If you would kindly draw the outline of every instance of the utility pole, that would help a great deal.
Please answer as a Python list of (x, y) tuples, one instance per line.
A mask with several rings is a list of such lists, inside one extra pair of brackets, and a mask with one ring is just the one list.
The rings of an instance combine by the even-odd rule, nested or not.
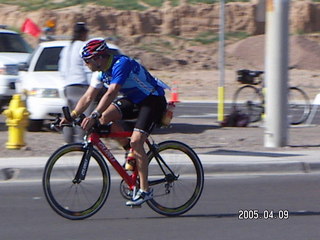
[(288, 100), (288, 57), (289, 11), (289, 0), (266, 0), (266, 15), (267, 19), (266, 24), (266, 55), (265, 62), (266, 98), (266, 103), (265, 107), (266, 111), (265, 126), (265, 147), (282, 147), (287, 144), (288, 132), (287, 106)]
[(225, 77), (225, 42), (224, 44), (225, 36), (225, 2), (224, 0), (220, 0), (220, 11), (219, 38), (219, 76), (218, 97), (218, 121), (223, 121), (224, 115), (224, 103), (225, 89), (224, 85)]

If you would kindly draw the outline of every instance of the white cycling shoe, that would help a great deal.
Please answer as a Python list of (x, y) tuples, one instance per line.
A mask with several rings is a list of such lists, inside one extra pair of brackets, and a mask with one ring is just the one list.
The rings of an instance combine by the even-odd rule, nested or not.
[(140, 189), (139, 190), (136, 194), (132, 199), (132, 200), (126, 202), (126, 206), (139, 206), (145, 202), (153, 198), (153, 189), (150, 189), (149, 193), (144, 191)]

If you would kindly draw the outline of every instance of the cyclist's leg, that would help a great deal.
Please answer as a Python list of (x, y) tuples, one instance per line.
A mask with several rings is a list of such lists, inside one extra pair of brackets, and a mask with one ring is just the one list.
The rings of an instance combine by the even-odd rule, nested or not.
[[(102, 125), (103, 124), (107, 124), (111, 122), (113, 122), (111, 126), (111, 132), (119, 132), (124, 131), (123, 127), (122, 126), (119, 122), (122, 118), (123, 113), (122, 115), (121, 109), (118, 108), (115, 104), (111, 104), (103, 113), (100, 121)], [(119, 144), (125, 148), (128, 144), (128, 139), (126, 138), (117, 138), (116, 140)]]
[(149, 134), (150, 134), (156, 123), (158, 123), (163, 115), (163, 113), (166, 108), (166, 101), (164, 97), (158, 96), (149, 96), (143, 101), (139, 104), (140, 109), (139, 114), (133, 133), (131, 137), (131, 146), (135, 155), (136, 160), (136, 164), (139, 176), (140, 185), (140, 189), (137, 194), (133, 197), (132, 201), (129, 201), (125, 204), (128, 206), (139, 206), (146, 201), (153, 199), (153, 190), (149, 189), (148, 178), (148, 160), (147, 155), (143, 146)]
[(149, 191), (148, 180), (148, 166), (147, 155), (145, 151), (143, 146), (148, 136), (146, 132), (135, 129), (131, 137), (131, 141), (130, 143), (134, 153), (137, 163), (136, 161), (136, 166), (138, 170), (140, 183), (140, 189), (144, 191)]
[(158, 123), (162, 117), (164, 112), (166, 108), (166, 102), (165, 97), (157, 96), (148, 96), (140, 105), (140, 110), (138, 118), (135, 126), (134, 131), (131, 137), (131, 146), (138, 161), (137, 163), (140, 180), (140, 189), (145, 191), (149, 191), (148, 180), (148, 166), (147, 155), (143, 146), (148, 136), (152, 131), (156, 123)]

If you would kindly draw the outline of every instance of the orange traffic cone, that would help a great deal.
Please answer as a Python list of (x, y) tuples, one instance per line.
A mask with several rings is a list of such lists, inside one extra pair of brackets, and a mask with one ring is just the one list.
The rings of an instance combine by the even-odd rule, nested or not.
[(176, 85), (175, 84), (172, 88), (171, 93), (171, 98), (170, 102), (176, 103), (174, 102), (179, 102), (178, 95), (178, 89)]

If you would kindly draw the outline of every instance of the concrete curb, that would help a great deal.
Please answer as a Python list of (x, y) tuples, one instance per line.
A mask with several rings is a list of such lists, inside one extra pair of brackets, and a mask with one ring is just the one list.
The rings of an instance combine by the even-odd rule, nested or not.
[[(275, 152), (243, 152), (235, 151), (221, 150), (213, 154), (199, 154), (206, 175), (221, 174), (262, 174), (285, 173), (308, 173), (320, 170), (320, 158), (317, 151)], [(29, 157), (25, 158), (0, 158), (0, 181), (15, 180), (41, 180), (44, 167), (48, 158), (46, 157)], [(117, 174), (109, 164), (109, 169), (112, 176)], [(115, 157), (122, 158), (116, 155)]]

